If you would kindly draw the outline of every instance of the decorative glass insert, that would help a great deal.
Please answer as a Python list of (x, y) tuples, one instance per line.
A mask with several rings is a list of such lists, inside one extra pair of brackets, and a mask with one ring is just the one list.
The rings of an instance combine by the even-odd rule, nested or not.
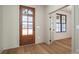
[(23, 9), (22, 13), (23, 15), (27, 15), (28, 13), (28, 9)]
[(32, 10), (29, 9), (28, 12), (28, 14), (33, 14)]

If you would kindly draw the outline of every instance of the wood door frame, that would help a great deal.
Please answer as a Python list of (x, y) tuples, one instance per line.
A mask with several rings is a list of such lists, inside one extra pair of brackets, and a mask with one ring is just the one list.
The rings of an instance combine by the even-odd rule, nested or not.
[(35, 8), (26, 6), (20, 5), (19, 8), (19, 44), (21, 47), (20, 43), (22, 31), (21, 28), (22, 30), (22, 20), (20, 19), (22, 19), (21, 15), (22, 17), (21, 10), (22, 12), (21, 8), (24, 8), (33, 9), (33, 14), (34, 12), (33, 17), (33, 35), (34, 45), (35, 43)]

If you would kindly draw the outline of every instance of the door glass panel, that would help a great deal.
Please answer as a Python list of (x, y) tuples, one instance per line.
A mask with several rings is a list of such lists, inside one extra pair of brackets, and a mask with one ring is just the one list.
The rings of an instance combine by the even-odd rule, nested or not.
[(60, 24), (56, 24), (56, 32), (60, 32)]
[(28, 23), (28, 29), (32, 29), (33, 26), (32, 23)]
[(33, 15), (31, 14), (33, 14), (32, 10), (28, 9), (23, 9), (22, 12), (22, 35), (29, 35), (33, 34)]
[(65, 28), (65, 24), (62, 24), (62, 27)]
[(56, 17), (56, 23), (60, 23), (60, 16), (58, 14)]
[[(22, 35), (27, 35), (27, 15), (26, 17), (24, 13), (22, 16)], [(23, 13), (27, 11), (27, 9), (22, 11), (25, 11)]]
[(60, 23), (60, 19), (58, 19), (57, 18), (56, 23)]
[(62, 19), (62, 23), (65, 23), (65, 20)]
[(56, 24), (56, 28), (58, 28), (59, 27), (60, 29), (60, 24)]
[(27, 15), (28, 13), (28, 9), (23, 9), (22, 12), (23, 15)]
[(22, 27), (23, 29), (27, 28), (27, 16), (22, 16)]
[(62, 16), (62, 19), (65, 20), (65, 16)]
[(27, 29), (22, 29), (22, 35), (27, 35)]
[(22, 19), (22, 23), (25, 22), (27, 22), (27, 16), (24, 16), (23, 14)]
[(23, 26), (27, 25), (27, 22), (23, 22), (22, 25)]
[(57, 14), (56, 19), (60, 19), (60, 15), (58, 15)]
[(22, 29), (27, 29), (27, 24), (23, 24), (22, 27)]
[(62, 23), (65, 23), (65, 16), (62, 16)]
[(58, 26), (56, 29), (56, 32), (60, 31), (59, 30)]
[(28, 20), (29, 18), (28, 22), (31, 23), (32, 23), (33, 19), (33, 17), (32, 16), (28, 16)]
[(32, 35), (33, 34), (33, 30), (32, 29), (28, 29), (28, 35)]
[(33, 14), (32, 10), (29, 9), (28, 12), (28, 14)]
[(66, 30), (63, 26), (62, 31), (66, 31)]

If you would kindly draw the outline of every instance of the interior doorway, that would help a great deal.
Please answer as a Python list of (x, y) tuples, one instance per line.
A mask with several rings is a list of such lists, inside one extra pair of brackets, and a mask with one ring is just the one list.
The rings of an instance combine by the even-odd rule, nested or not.
[(50, 23), (50, 29), (51, 27), (50, 32), (50, 40), (48, 41), (52, 41), (50, 43), (54, 41), (55, 41), (59, 42), (61, 39), (61, 43), (59, 44), (62, 44), (62, 41), (65, 45), (64, 46), (68, 45), (67, 46), (67, 48), (73, 49), (72, 48), (72, 24), (73, 26), (72, 21), (72, 16), (71, 18), (72, 14), (72, 6), (68, 5), (70, 6), (64, 6), (64, 7), (57, 10), (49, 14), (50, 16), (49, 15)]
[(35, 43), (35, 9), (31, 7), (24, 6), (20, 6), (19, 11), (20, 11), (19, 22), (19, 26), (20, 40), (20, 45), (24, 45), (31, 44)]

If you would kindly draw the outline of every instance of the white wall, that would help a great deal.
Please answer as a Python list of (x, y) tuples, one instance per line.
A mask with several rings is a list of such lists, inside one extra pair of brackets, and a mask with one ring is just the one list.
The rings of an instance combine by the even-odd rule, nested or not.
[(14, 6), (8, 5), (10, 6), (5, 5), (7, 6), (2, 6), (3, 8), (3, 16), (2, 14), (3, 18), (3, 37), (2, 35), (3, 39), (2, 37), (3, 43), (2, 41), (3, 46), (3, 50), (4, 49), (14, 48), (19, 46), (19, 31), (18, 33), (19, 29), (19, 26), (18, 28), (19, 24), (19, 16), (18, 18), (19, 14), (19, 10), (18, 6)]
[(2, 6), (0, 6), (0, 50), (2, 50)]
[[(2, 14), (0, 14), (2, 17), (3, 15), (2, 19), (3, 17), (2, 21), (1, 20), (1, 17), (0, 20), (2, 22), (2, 23), (2, 25), (1, 24), (0, 26), (3, 26), (2, 27), (2, 30), (0, 29), (1, 30), (2, 34), (2, 42), (0, 37), (0, 43), (1, 41), (0, 45), (2, 43), (1, 47), (2, 45), (2, 49), (7, 49), (19, 47), (19, 6), (13, 5), (11, 5), (7, 6), (9, 5), (0, 6), (3, 7), (0, 9), (0, 12), (2, 12)], [(45, 11), (44, 6), (37, 5), (39, 6), (31, 6), (29, 7), (34, 7), (35, 9), (35, 41), (36, 45), (38, 43), (44, 42), (44, 20), (45, 16), (44, 15)], [(3, 33), (2, 31), (3, 30)], [(1, 10), (2, 9), (2, 11)]]
[(55, 31), (51, 33), (54, 33), (54, 40), (57, 40), (67, 38), (71, 38), (72, 37), (71, 33), (72, 35), (72, 22), (70, 21), (72, 21), (71, 17), (71, 13), (64, 11), (59, 10), (58, 12), (57, 10), (57, 12), (53, 14), (52, 13), (52, 17), (54, 17), (54, 19), (52, 19), (54, 22), (54, 29), (56, 29), (56, 14), (57, 13), (61, 14), (65, 14), (67, 17), (66, 21), (67, 19), (67, 25), (66, 32), (62, 32), (58, 33)]
[(74, 16), (73, 18), (74, 22), (73, 20), (74, 25), (74, 29), (73, 27), (74, 32), (73, 36), (76, 36), (72, 38), (74, 38), (73, 41), (74, 45), (73, 43), (73, 49), (75, 50), (72, 50), (76, 53), (79, 53), (79, 27), (78, 29), (79, 25), (79, 5), (77, 5), (75, 6), (74, 7), (73, 13), (74, 11), (73, 15), (74, 13), (73, 17)]

